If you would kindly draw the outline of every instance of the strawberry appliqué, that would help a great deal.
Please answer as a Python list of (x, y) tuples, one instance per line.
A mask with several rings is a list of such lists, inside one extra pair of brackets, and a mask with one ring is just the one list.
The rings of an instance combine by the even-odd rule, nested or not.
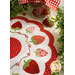
[(45, 37), (43, 36), (37, 35), (33, 35), (35, 36), (31, 37), (31, 41), (29, 41), (36, 45), (41, 44), (45, 39)]
[(16, 56), (20, 53), (22, 45), (21, 44), (19, 41), (20, 40), (15, 39), (17, 38), (10, 37), (10, 59), (14, 58)]
[(37, 57), (43, 57), (47, 55), (49, 53), (43, 49), (40, 48), (38, 49), (35, 51), (34, 51)]
[(24, 63), (25, 63), (23, 66), (23, 70), (28, 73), (33, 74), (38, 74), (40, 72), (39, 67), (36, 61), (32, 59), (28, 59), (30, 60), (27, 60), (27, 63), (24, 59)]
[(11, 29), (16, 31), (17, 30), (23, 29), (22, 28), (22, 24), (18, 21), (14, 23), (11, 27)]
[(29, 33), (30, 33), (34, 32), (35, 28), (34, 26), (30, 27), (29, 27), (24, 30)]

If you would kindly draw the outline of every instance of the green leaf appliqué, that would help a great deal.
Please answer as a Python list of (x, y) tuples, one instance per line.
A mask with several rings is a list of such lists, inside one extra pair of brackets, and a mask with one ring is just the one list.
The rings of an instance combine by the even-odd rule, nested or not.
[(35, 51), (34, 51), (37, 57), (38, 57), (39, 51), (38, 53), (38, 49)]
[(32, 59), (30, 59), (26, 62), (28, 63), (31, 62)]
[(23, 66), (23, 70), (27, 67), (29, 67), (29, 63), (30, 63), (32, 59), (28, 59), (30, 60), (27, 60), (27, 63), (24, 59), (24, 63), (25, 63)]
[(20, 30), (22, 28), (15, 27), (17, 28), (10, 28), (15, 31), (17, 30)]
[(31, 41), (29, 42), (33, 42), (33, 44), (37, 45), (36, 40), (33, 39), (33, 37), (31, 37)]
[(23, 65), (23, 71), (26, 67), (26, 64)]
[(33, 33), (27, 30), (24, 30), (28, 33)]
[(16, 73), (12, 72), (12, 75), (19, 75), (19, 73)]

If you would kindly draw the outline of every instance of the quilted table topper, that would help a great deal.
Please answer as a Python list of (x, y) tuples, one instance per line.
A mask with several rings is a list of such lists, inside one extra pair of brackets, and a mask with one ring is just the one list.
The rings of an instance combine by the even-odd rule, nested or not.
[(32, 3), (41, 3), (47, 6), (51, 9), (56, 12), (59, 5), (61, 1), (62, 0), (19, 0), (19, 4)]
[(13, 19), (11, 19), (10, 24), (10, 75), (50, 75), (51, 73), (50, 64), (57, 59), (57, 52), (54, 46), (53, 47), (54, 40), (53, 36), (49, 31), (45, 30), (42, 24), (36, 21), (30, 20), (29, 20), (26, 18), (19, 16), (17, 18)]

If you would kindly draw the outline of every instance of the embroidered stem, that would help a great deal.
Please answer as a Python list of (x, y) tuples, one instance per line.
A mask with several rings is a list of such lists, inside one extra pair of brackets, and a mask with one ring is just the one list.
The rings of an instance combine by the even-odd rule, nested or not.
[(24, 58), (29, 57), (27, 56), (23, 57), (22, 57), (19, 62), (19, 64), (22, 60)]
[(29, 44), (28, 40), (27, 42), (28, 38), (27, 37), (26, 42)]
[[(28, 36), (25, 34), (23, 34), (19, 32), (15, 32), (9, 31), (12, 33), (17, 33), (21, 35), (23, 35), (27, 38), (26, 41), (28, 45), (29, 54), (28, 52), (29, 55), (22, 57), (18, 63), (18, 64), (19, 67), (19, 63), (23, 60), (22, 59), (27, 57), (30, 56), (31, 53), (30, 48), (31, 46), (27, 40), (28, 40)], [(18, 65), (16, 64), (15, 64), (10, 68), (11, 70), (14, 66)]]
[(15, 32), (9, 31), (12, 33), (17, 33), (21, 35), (23, 35), (27, 38), (26, 41), (28, 44), (29, 53), (31, 53), (30, 48), (31, 46), (27, 40), (28, 40), (28, 36), (25, 34), (23, 34), (19, 32)]
[[(21, 58), (19, 62), (20, 63), (24, 57), (25, 58), (29, 56), (25, 56)], [(10, 68), (11, 70), (15, 65), (16, 67), (16, 63)]]
[(27, 38), (26, 41), (28, 44), (29, 53), (31, 53), (30, 48), (31, 46), (27, 40), (28, 40), (28, 36), (25, 34), (23, 34), (19, 32), (15, 32), (9, 31), (12, 33), (17, 33), (21, 35), (23, 35)]
[(27, 37), (26, 42), (28, 43), (28, 47), (29, 53), (31, 53), (30, 48), (31, 46), (27, 40), (29, 39)]
[(17, 65), (15, 64), (9, 69), (11, 69), (15, 66)]
[(17, 34), (28, 36), (26, 34), (22, 34), (19, 32), (15, 32), (9, 31), (12, 33), (19, 33)]

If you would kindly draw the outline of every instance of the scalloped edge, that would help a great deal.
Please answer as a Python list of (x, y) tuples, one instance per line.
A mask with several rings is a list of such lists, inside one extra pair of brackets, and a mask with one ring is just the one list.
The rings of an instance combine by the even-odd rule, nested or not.
[[(47, 35), (49, 38), (49, 44), (48, 45), (51, 49), (52, 54), (50, 59), (45, 63), (45, 70), (43, 75), (46, 75), (51, 74), (50, 64), (54, 61), (57, 60), (57, 52), (54, 46), (53, 47), (54, 42), (54, 38), (52, 34), (48, 31), (44, 29), (43, 25), (39, 22), (32, 20), (28, 20), (28, 19), (24, 17), (19, 16), (13, 19), (20, 19), (26, 21), (28, 23), (32, 23), (36, 25), (40, 28), (40, 31), (44, 32), (46, 35), (47, 33)], [(10, 18), (11, 21), (13, 18)], [(46, 72), (49, 71), (48, 73)]]

